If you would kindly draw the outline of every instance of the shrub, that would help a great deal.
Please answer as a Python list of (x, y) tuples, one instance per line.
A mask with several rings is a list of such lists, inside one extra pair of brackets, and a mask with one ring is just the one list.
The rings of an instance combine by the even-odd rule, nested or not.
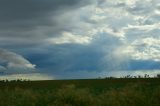
[(57, 91), (56, 94), (56, 101), (53, 103), (64, 106), (69, 106), (67, 105), (72, 106), (94, 106), (94, 100), (89, 90), (90, 89), (78, 89), (73, 85), (67, 85)]

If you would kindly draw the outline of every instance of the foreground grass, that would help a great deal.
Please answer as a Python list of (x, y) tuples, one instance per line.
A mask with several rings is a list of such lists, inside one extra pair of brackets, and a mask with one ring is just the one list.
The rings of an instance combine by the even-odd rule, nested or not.
[[(106, 80), (81, 80), (62, 81), (51, 82), (53, 81), (31, 82), (14, 82), (2, 83), (0, 84), (4, 86), (0, 88), (0, 106), (160, 106), (160, 84), (159, 79), (149, 79), (151, 80), (145, 79), (134, 80), (132, 79), (117, 79), (117, 81), (114, 79), (108, 79)], [(46, 83), (50, 85), (45, 85)], [(100, 86), (95, 86), (98, 85)]]

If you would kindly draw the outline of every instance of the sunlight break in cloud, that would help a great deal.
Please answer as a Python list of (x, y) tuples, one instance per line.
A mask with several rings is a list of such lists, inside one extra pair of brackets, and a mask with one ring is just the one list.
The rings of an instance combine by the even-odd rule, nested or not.
[(29, 74), (17, 74), (9, 75), (5, 75), (1, 76), (3, 75), (0, 76), (0, 80), (7, 80), (5, 79), (10, 80), (15, 80), (19, 79), (26, 80), (52, 80), (55, 78), (52, 76), (50, 76), (46, 74), (36, 73), (33, 73)]
[(57, 38), (53, 38), (48, 40), (49, 43), (54, 44), (58, 44), (73, 43), (82, 44), (86, 44), (90, 43), (91, 39), (91, 38), (87, 36), (77, 35), (75, 33), (75, 35), (69, 32), (64, 32), (61, 34), (63, 35)]

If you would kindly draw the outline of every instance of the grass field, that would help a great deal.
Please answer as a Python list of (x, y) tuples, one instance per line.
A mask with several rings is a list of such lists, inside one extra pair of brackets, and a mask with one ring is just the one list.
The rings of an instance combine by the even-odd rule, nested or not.
[(0, 82), (0, 106), (160, 106), (160, 79), (156, 78), (137, 78), (129, 79), (126, 78), (122, 79), (94, 79), (72, 80), (61, 80), (39, 81), (32, 81), (20, 82), (22, 81), (17, 82), (11, 81), (13, 82)]

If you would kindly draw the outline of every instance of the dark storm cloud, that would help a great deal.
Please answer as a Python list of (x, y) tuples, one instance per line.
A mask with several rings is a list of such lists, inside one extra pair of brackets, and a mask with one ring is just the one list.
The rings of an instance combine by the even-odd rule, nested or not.
[(41, 50), (45, 52), (33, 51), (27, 56), (25, 56), (30, 58), (28, 59), (32, 59), (32, 62), (37, 64), (39, 67), (40, 68), (44, 68), (44, 70), (51, 72), (65, 73), (70, 72), (68, 73), (85, 71), (88, 73), (93, 71), (100, 72), (105, 70), (109, 71), (117, 69), (117, 68), (122, 70), (125, 65), (123, 66), (119, 65), (112, 54), (112, 52), (117, 48), (116, 44), (121, 45), (121, 43), (116, 37), (108, 35), (102, 34), (99, 35), (101, 36), (94, 39), (91, 44), (87, 45), (75, 44), (68, 44), (54, 45), (49, 47), (45, 47)]
[[(117, 0), (113, 1), (109, 0), (0, 0), (0, 47), (8, 51), (12, 51), (14, 55), (15, 53), (26, 58), (24, 59), (36, 65), (37, 72), (45, 73), (49, 73), (54, 76), (59, 76), (59, 78), (72, 78), (93, 77), (97, 76), (101, 73), (114, 72), (124, 70), (129, 71), (142, 70), (156, 70), (160, 69), (158, 65), (160, 60), (159, 37), (159, 13), (160, 15), (159, 6), (159, 0), (153, 0), (151, 1), (147, 0), (143, 1), (127, 0)], [(0, 61), (0, 71), (4, 71), (8, 68), (4, 63)], [(0, 59), (4, 58), (0, 55)], [(11, 59), (8, 63), (12, 63)], [(17, 66), (17, 63), (13, 62)], [(151, 2), (155, 1), (155, 3)]]
[(88, 71), (97, 70), (101, 70), (98, 68), (100, 59), (104, 57), (103, 56), (101, 52), (101, 50), (97, 50), (90, 46), (86, 46), (75, 44), (66, 44), (64, 45), (55, 45), (51, 47), (43, 48), (43, 50), (47, 52), (45, 52), (31, 51), (33, 52), (25, 56), (32, 60), (32, 62), (36, 63), (39, 67), (40, 68), (48, 72), (61, 72), (59, 73), (68, 72), (81, 71), (85, 70)]
[[(42, 43), (44, 39), (48, 38), (50, 36), (58, 36), (60, 31), (65, 28), (64, 27), (63, 23), (57, 22), (57, 20), (59, 17), (59, 15), (63, 14), (71, 10), (71, 11), (76, 9), (89, 3), (89, 1), (81, 0), (83, 1), (75, 0), (13, 0), (15, 1), (9, 0), (1, 0), (0, 3), (0, 38), (1, 42), (0, 45), (4, 46), (7, 45), (7, 46), (23, 44), (32, 44), (34, 45), (38, 43)], [(10, 42), (9, 44), (6, 42)]]
[(7, 0), (1, 0), (0, 3), (0, 21), (3, 22), (11, 22), (18, 21), (20, 22), (25, 20), (29, 20), (45, 18), (45, 17), (47, 18), (50, 14), (51, 16), (50, 12), (53, 13), (55, 13), (60, 10), (63, 10), (77, 8), (83, 5), (88, 2), (83, 3), (82, 1), (74, 0), (26, 0), (13, 0), (15, 1)]

